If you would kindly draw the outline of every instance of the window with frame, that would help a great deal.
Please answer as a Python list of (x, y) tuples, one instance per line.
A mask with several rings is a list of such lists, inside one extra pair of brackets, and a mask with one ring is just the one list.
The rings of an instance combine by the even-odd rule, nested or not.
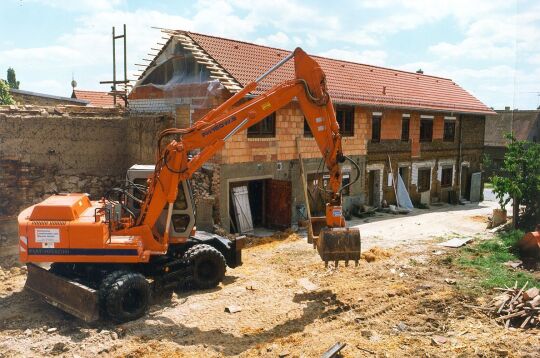
[(382, 114), (377, 114), (373, 113), (372, 116), (372, 124), (371, 128), (372, 128), (371, 142), (380, 142), (381, 134), (381, 130)]
[(418, 171), (418, 182), (417, 189), (418, 187), (418, 192), (423, 192), (428, 191), (430, 190), (431, 172), (431, 168), (419, 168)]
[(248, 128), (247, 133), (247, 138), (271, 138), (275, 137), (276, 131), (276, 117), (275, 112), (270, 115), (266, 117), (262, 120)]
[(401, 141), (406, 142), (410, 141), (409, 140), (409, 130), (410, 118), (408, 117), (402, 117), (402, 126), (401, 137)]
[(354, 136), (354, 106), (337, 106), (336, 109), (336, 119), (338, 123), (340, 128), (340, 132), (343, 137), (350, 137)]
[(308, 137), (312, 138), (313, 136), (313, 132), (312, 134), (311, 128), (310, 128), (306, 118), (304, 116), (304, 137)]
[(451, 167), (447, 167), (449, 168), (442, 168), (441, 173), (441, 187), (448, 187), (452, 186), (453, 168)]
[(445, 120), (444, 123), (444, 130), (443, 141), (448, 142), (453, 142), (455, 138), (455, 129), (456, 125), (455, 120)]
[(433, 131), (433, 119), (421, 119), (420, 124), (420, 141), (423, 142), (430, 142), (432, 141)]

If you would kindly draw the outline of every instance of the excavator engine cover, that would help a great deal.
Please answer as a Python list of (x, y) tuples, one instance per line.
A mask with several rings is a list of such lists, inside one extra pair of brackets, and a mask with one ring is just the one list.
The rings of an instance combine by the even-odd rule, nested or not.
[(321, 258), (325, 263), (327, 265), (329, 261), (335, 261), (337, 266), (338, 261), (344, 260), (347, 266), (349, 260), (353, 260), (357, 265), (360, 258), (361, 246), (360, 233), (360, 229), (342, 228), (325, 228), (320, 231), (318, 239), (316, 241), (317, 250)]

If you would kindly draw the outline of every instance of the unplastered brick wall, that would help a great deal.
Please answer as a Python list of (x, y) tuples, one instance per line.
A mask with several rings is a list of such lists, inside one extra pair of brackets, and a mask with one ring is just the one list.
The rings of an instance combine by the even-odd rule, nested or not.
[[(298, 151), (296, 145), (296, 138), (300, 136), (300, 147), (304, 158), (320, 158), (321, 154), (315, 139), (304, 135), (304, 116), (297, 103), (291, 103), (276, 112), (276, 135), (272, 138), (248, 138), (247, 131), (241, 131), (227, 141), (221, 155), (222, 164), (231, 164), (249, 162), (263, 162), (287, 160), (293, 160), (298, 158)], [(354, 124), (354, 137), (343, 137), (342, 142), (344, 152), (348, 155), (364, 155), (367, 130), (365, 123), (360, 117), (360, 112), (356, 109)]]

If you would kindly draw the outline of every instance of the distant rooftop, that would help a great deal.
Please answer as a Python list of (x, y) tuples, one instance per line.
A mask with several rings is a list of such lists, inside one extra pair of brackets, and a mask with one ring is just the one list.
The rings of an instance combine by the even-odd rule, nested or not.
[(17, 89), (10, 89), (10, 92), (14, 94), (36, 97), (48, 99), (68, 102), (72, 102), (73, 104), (80, 105), (88, 105), (90, 102), (86, 100), (82, 99), (59, 96), (41, 93), (23, 90)]
[[(112, 95), (110, 95), (106, 92), (97, 91), (79, 90), (74, 89), (71, 98), (75, 98), (80, 100), (84, 100), (88, 102), (90, 106), (99, 107), (114, 107), (114, 99)], [(123, 102), (119, 99), (117, 99), (117, 105), (123, 105)]]

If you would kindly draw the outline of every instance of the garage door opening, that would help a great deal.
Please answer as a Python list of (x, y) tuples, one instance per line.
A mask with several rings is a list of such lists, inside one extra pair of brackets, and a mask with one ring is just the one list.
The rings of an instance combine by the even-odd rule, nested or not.
[(290, 227), (291, 219), (291, 203), (292, 187), (291, 182), (271, 179), (265, 179), (261, 180), (254, 180), (231, 183), (229, 188), (230, 196), (229, 209), (230, 223), (230, 233), (252, 234), (257, 228), (278, 229), (285, 229)]

